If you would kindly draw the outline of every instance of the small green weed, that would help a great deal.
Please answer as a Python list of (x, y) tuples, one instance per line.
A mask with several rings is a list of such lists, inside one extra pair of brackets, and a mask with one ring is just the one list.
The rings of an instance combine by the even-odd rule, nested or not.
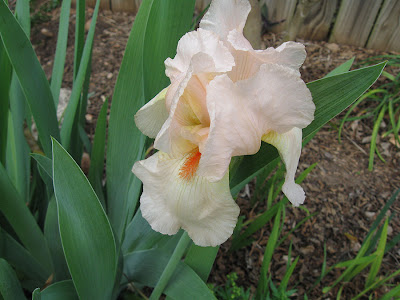
[(237, 281), (238, 277), (237, 273), (234, 272), (227, 275), (227, 281), (224, 287), (216, 287), (213, 285), (209, 285), (210, 288), (218, 299), (227, 300), (246, 300), (251, 299), (250, 289), (246, 289), (242, 287), (237, 285), (236, 281)]
[(39, 0), (35, 0), (31, 2), (31, 9), (32, 13), (31, 18), (31, 24), (34, 25), (40, 24), (48, 21), (51, 20), (51, 12), (56, 8), (60, 6), (62, 1), (60, 0), (51, 0), (43, 1), (45, 2), (39, 4), (38, 1)]

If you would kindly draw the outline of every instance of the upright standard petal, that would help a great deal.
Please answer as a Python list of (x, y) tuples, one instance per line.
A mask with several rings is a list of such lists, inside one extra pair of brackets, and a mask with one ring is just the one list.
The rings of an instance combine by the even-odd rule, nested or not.
[(148, 159), (135, 163), (132, 171), (143, 183), (143, 193), (140, 200), (142, 214), (154, 230), (162, 233), (171, 235), (176, 233), (181, 228), (187, 231), (194, 243), (200, 246), (216, 246), (226, 241), (231, 235), (236, 224), (239, 213), (239, 209), (231, 196), (229, 188), (229, 178), (228, 174), (219, 181), (211, 183), (207, 179), (196, 174), (197, 167), (201, 154), (197, 152), (193, 152), (180, 159), (176, 159), (163, 152), (158, 152)]
[[(204, 123), (206, 128), (209, 124), (209, 119), (206, 104), (205, 89), (209, 82), (219, 73), (230, 71), (234, 65), (234, 60), (229, 51), (215, 33), (200, 29), (197, 31), (191, 32), (182, 37), (178, 44), (177, 54), (174, 59), (168, 59), (165, 61), (166, 67), (166, 74), (171, 78), (171, 84), (166, 96), (166, 104), (169, 116), (166, 122), (165, 122), (155, 140), (155, 148), (172, 155), (182, 155), (192, 150), (199, 145), (194, 144), (192, 140), (182, 136), (181, 131), (188, 133), (187, 127), (192, 127)], [(200, 140), (204, 140), (204, 135), (201, 135)]]
[(303, 63), (306, 57), (306, 52), (303, 44), (294, 42), (286, 42), (276, 48), (271, 47), (264, 50), (254, 50), (243, 34), (233, 29), (228, 36), (228, 45), (230, 45), (232, 54), (234, 56), (236, 64), (234, 68), (229, 73), (230, 78), (234, 81), (247, 79), (254, 75), (259, 69), (262, 64), (274, 64), (288, 67), (295, 71), (298, 77), (300, 77), (299, 69)]
[[(214, 76), (209, 77), (205, 74), (193, 75), (191, 67), (185, 78), (176, 89), (176, 93), (172, 102), (172, 105), (169, 111), (169, 117), (162, 127), (155, 140), (155, 148), (175, 156), (183, 155), (198, 147), (200, 142), (204, 139), (204, 130), (201, 132), (198, 131), (210, 125), (209, 116), (206, 103), (206, 87), (210, 81)], [(174, 88), (175, 82), (169, 89)]]
[(166, 70), (166, 74), (171, 80), (171, 82), (182, 79), (187, 72), (191, 65), (194, 74), (214, 72), (225, 72), (231, 70), (235, 63), (231, 54), (227, 48), (215, 33), (200, 28), (200, 29), (185, 34), (178, 43), (177, 53), (174, 59), (169, 58), (165, 60)]
[(301, 152), (302, 142), (302, 130), (298, 128), (294, 128), (286, 133), (281, 134), (271, 131), (267, 134), (263, 135), (262, 140), (274, 146), (278, 151), (285, 165), (286, 169), (286, 173), (285, 180), (282, 190), (289, 200), (294, 206), (298, 206), (304, 203), (305, 198), (305, 194), (301, 186), (295, 183), (295, 175), (297, 168)]
[(247, 17), (251, 10), (251, 6), (248, 0), (213, 0), (210, 6), (208, 11), (203, 18), (200, 23), (200, 28), (216, 33), (222, 40), (226, 40), (229, 32), (235, 29), (242, 34), (247, 18)]
[(259, 72), (254, 76), (246, 80), (234, 82), (225, 74), (217, 77), (210, 83), (207, 89), (207, 104), (210, 116), (210, 130), (199, 165), (199, 174), (208, 178), (212, 181), (221, 179), (227, 170), (232, 156), (249, 155), (254, 154), (260, 149), (261, 138), (266, 132), (273, 131), (280, 134), (288, 132), (295, 127), (303, 128), (312, 122), (315, 108), (310, 92), (303, 81), (289, 68), (277, 65), (262, 65)]
[(165, 98), (168, 88), (165, 88), (150, 101), (139, 110), (135, 115), (135, 121), (136, 125), (141, 132), (151, 138), (155, 138), (160, 130), (162, 126), (168, 117), (168, 111), (167, 111)]

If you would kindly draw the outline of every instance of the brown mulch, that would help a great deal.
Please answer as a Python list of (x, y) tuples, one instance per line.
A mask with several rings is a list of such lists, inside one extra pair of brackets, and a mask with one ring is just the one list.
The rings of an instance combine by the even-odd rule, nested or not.
[[(275, 283), (279, 282), (285, 271), (289, 242), (293, 242), (292, 257), (301, 257), (290, 282), (290, 287), (297, 283), (298, 295), (307, 292), (309, 299), (329, 298), (336, 295), (338, 289), (334, 289), (327, 295), (322, 295), (322, 287), (330, 285), (340, 274), (340, 270), (333, 271), (322, 281), (322, 285), (308, 291), (320, 274), (323, 261), (323, 247), (326, 242), (328, 267), (338, 262), (354, 258), (367, 232), (382, 207), (396, 189), (400, 188), (400, 151), (384, 137), (380, 139), (378, 147), (386, 160), (386, 164), (376, 158), (373, 172), (368, 171), (369, 144), (364, 141), (371, 135), (373, 125), (370, 120), (349, 122), (345, 125), (341, 143), (338, 142), (338, 133), (336, 129), (341, 119), (336, 118), (323, 128), (303, 150), (299, 166), (299, 173), (317, 161), (317, 166), (308, 176), (302, 185), (307, 195), (305, 206), (311, 213), (318, 212), (316, 216), (310, 219), (275, 251), (271, 270)], [(93, 52), (93, 68), (90, 87), (91, 95), (88, 108), (87, 129), (89, 136), (93, 134), (96, 120), (102, 104), (106, 98), (111, 98), (134, 16), (122, 13), (113, 13), (104, 11), (99, 14)], [(263, 254), (270, 232), (270, 223), (254, 235), (254, 242), (249, 246), (233, 253), (228, 251), (230, 242), (225, 243), (221, 247), (209, 280), (214, 285), (224, 285), (228, 273), (235, 272), (239, 275), (238, 284), (253, 290), (257, 285)], [(302, 41), (306, 46), (308, 54), (307, 60), (301, 70), (303, 78), (307, 82), (321, 78), (336, 67), (352, 57), (356, 56), (356, 62), (383, 53), (366, 49), (320, 42)], [(41, 63), (44, 67), (46, 74), (50, 76), (55, 49), (58, 24), (59, 9), (54, 9), (50, 21), (32, 27), (32, 41)], [(239, 197), (238, 202), (241, 207), (241, 214), (252, 219), (266, 208), (263, 198), (254, 210), (250, 205), (249, 196), (254, 192), (251, 183), (249, 193)], [(73, 46), (74, 42), (73, 38), (74, 26), (70, 27), (70, 31), (63, 87), (72, 88)], [(381, 274), (388, 275), (400, 268), (400, 247), (396, 246), (383, 260)], [(346, 286), (341, 297), (347, 299), (355, 295), (363, 289), (367, 273), (362, 273)], [(286, 215), (284, 233), (291, 229), (307, 215), (304, 210), (288, 207)], [(270, 33), (265, 35), (264, 39), (267, 46), (278, 46), (282, 41), (280, 36)], [(389, 239), (400, 233), (399, 218), (394, 217), (389, 228)], [(400, 204), (397, 200), (390, 210), (391, 214), (400, 214)], [(384, 294), (386, 290), (380, 289), (376, 297)], [(74, 24), (74, 10), (70, 21)]]

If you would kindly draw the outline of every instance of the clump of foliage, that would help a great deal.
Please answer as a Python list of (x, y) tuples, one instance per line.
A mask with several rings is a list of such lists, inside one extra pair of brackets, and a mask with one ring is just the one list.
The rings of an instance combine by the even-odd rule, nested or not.
[[(378, 149), (377, 144), (378, 136), (380, 135), (385, 138), (390, 136), (399, 149), (400, 146), (400, 72), (395, 72), (383, 71), (382, 76), (386, 79), (375, 88), (371, 89), (357, 100), (346, 113), (341, 122), (339, 129), (339, 142), (341, 137), (342, 132), (345, 122), (366, 119), (371, 119), (374, 125), (371, 137), (370, 146), (369, 163), (368, 167), (371, 172), (373, 168), (375, 153), (383, 161), (385, 161)], [(400, 70), (400, 55), (386, 55), (369, 58), (360, 64), (362, 66), (382, 60), (387, 60), (387, 66), (394, 70)], [(355, 108), (363, 106), (355, 116), (354, 114)], [(381, 126), (384, 122), (386, 126)]]
[(218, 299), (231, 300), (245, 300), (250, 299), (250, 289), (246, 289), (241, 286), (238, 286), (236, 282), (238, 279), (238, 275), (234, 272), (227, 275), (227, 280), (225, 285), (216, 287), (212, 285), (208, 285), (214, 293), (214, 294)]

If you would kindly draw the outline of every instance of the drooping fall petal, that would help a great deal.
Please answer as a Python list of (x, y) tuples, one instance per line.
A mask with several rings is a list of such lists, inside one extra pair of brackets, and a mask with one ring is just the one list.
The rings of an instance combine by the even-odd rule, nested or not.
[(282, 134), (296, 128), (303, 128), (312, 122), (315, 108), (310, 92), (303, 81), (299, 78), (295, 72), (289, 68), (277, 65), (262, 65), (259, 72), (254, 76), (246, 80), (234, 82), (225, 74), (217, 77), (210, 83), (207, 89), (207, 103), (210, 115), (210, 129), (199, 166), (199, 174), (207, 177), (212, 181), (221, 179), (227, 170), (232, 156), (248, 155), (255, 154), (259, 150), (261, 143), (261, 137), (267, 132), (272, 131)]
[(135, 115), (135, 121), (136, 125), (141, 132), (151, 138), (155, 138), (160, 130), (162, 126), (168, 117), (168, 112), (166, 108), (165, 98), (168, 88), (165, 88), (150, 101), (139, 110)]
[(272, 131), (262, 136), (262, 140), (274, 146), (278, 151), (285, 165), (286, 169), (286, 173), (285, 180), (282, 190), (289, 200), (294, 206), (298, 206), (304, 203), (305, 198), (305, 194), (301, 186), (295, 183), (295, 175), (301, 152), (302, 142), (302, 130), (296, 127), (286, 133), (280, 134)]
[(158, 152), (149, 158), (135, 163), (132, 171), (143, 183), (143, 193), (140, 200), (142, 214), (154, 230), (162, 233), (171, 235), (176, 233), (181, 228), (187, 231), (194, 243), (200, 246), (216, 246), (226, 241), (231, 235), (236, 224), (239, 211), (238, 207), (231, 196), (229, 186), (229, 177), (228, 173), (218, 182), (210, 182), (204, 177), (198, 176), (196, 173), (200, 152), (192, 152), (180, 159), (176, 159), (163, 152)]

